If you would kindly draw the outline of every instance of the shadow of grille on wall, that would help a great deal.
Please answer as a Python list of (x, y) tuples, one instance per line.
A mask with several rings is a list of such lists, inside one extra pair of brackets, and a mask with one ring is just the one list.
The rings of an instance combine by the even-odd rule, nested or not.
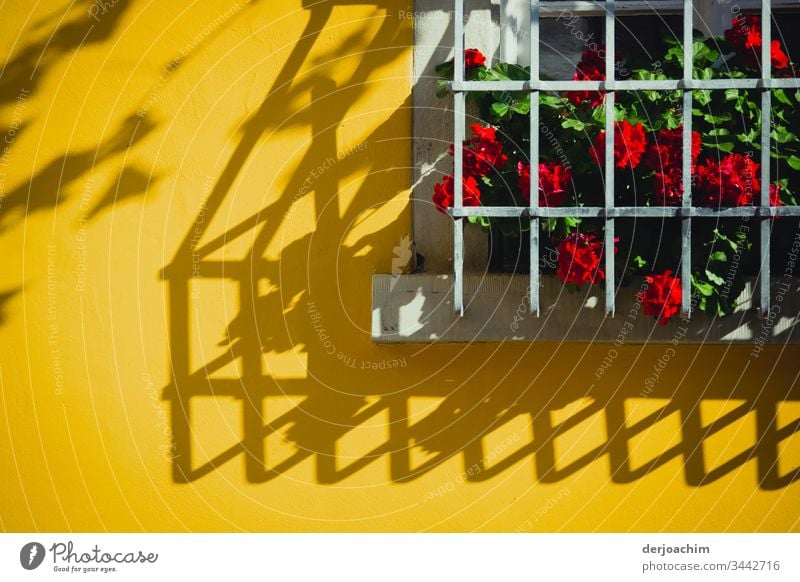
[[(467, 481), (488, 480), (529, 459), (533, 463), (532, 481), (559, 482), (592, 465), (600, 464), (613, 482), (628, 484), (675, 460), (681, 468), (687, 484), (701, 487), (750, 464), (756, 472), (758, 487), (769, 490), (785, 487), (800, 479), (800, 398), (789, 399), (785, 391), (768, 386), (754, 399), (738, 394), (743, 389), (706, 389), (702, 395), (663, 396), (663, 388), (647, 395), (647, 381), (637, 394), (620, 389), (607, 401), (563, 389), (556, 394), (530, 389), (512, 398), (508, 385), (488, 397), (472, 395), (443, 396), (441, 390), (414, 390), (414, 396), (347, 397), (304, 380), (276, 381), (265, 376), (257, 386), (246, 386), (241, 379), (212, 379), (199, 375), (189, 381), (192, 389), (169, 387), (167, 397), (172, 403), (172, 430), (174, 439), (173, 478), (179, 482), (192, 482), (241, 456), (248, 482), (268, 482), (309, 459), (313, 464), (317, 483), (339, 483), (370, 465), (385, 464), (387, 482), (409, 482), (458, 457)], [(203, 446), (194, 436), (199, 427), (194, 412), (202, 398), (229, 402), (241, 415), (241, 438), (203, 462), (193, 464)], [(348, 438), (357, 440), (369, 450), (357, 457), (341, 445)], [(271, 458), (269, 442), (279, 442), (280, 458)], [(413, 421), (413, 409), (424, 403), (425, 413)]]

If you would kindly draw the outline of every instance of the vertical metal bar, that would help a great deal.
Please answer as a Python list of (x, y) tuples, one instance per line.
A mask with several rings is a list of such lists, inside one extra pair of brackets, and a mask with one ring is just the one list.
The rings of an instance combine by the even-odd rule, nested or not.
[[(682, 143), (682, 207), (688, 210), (691, 206), (691, 183), (692, 118), (693, 96), (690, 86), (693, 76), (693, 0), (684, 0), (683, 13), (683, 40), (684, 52), (683, 75), (684, 85), (682, 119), (683, 126)], [(681, 268), (682, 314), (685, 319), (690, 318), (691, 308), (691, 258), (692, 220), (688, 213), (682, 217)]]
[[(531, 211), (530, 228), (530, 270), (529, 289), (531, 314), (540, 315), (539, 299), (540, 281), (539, 250), (540, 218), (534, 214), (539, 205), (539, 119), (540, 115), (539, 100), (539, 89), (530, 92), (530, 125), (529, 129), (530, 149), (530, 199), (529, 206)], [(538, 87), (539, 77), (539, 0), (532, 0), (530, 4), (530, 79), (533, 87)]]
[[(453, 205), (455, 209), (461, 209), (463, 205), (463, 148), (465, 128), (465, 99), (466, 95), (462, 90), (454, 94), (454, 200)], [(464, 255), (463, 218), (455, 216), (453, 225), (454, 245), (454, 292), (453, 301), (455, 313), (459, 316), (463, 316), (464, 311), (463, 288), (463, 265)], [(464, 0), (455, 0), (454, 21), (455, 36), (454, 43), (454, 81), (459, 82), (464, 81)]]
[[(767, 89), (768, 81), (771, 77), (771, 21), (770, 0), (762, 0), (761, 6), (762, 38), (761, 64), (762, 68), (762, 78), (765, 82), (761, 100), (761, 181), (760, 204), (763, 208), (770, 208), (769, 189), (771, 177), (770, 168), (770, 152), (771, 140), (770, 133), (771, 111), (771, 90)], [(766, 316), (770, 309), (770, 289), (771, 285), (770, 264), (770, 239), (772, 220), (763, 216), (760, 225), (760, 247), (761, 251), (759, 281), (760, 308), (762, 316)]]
[[(610, 88), (605, 95), (605, 154), (604, 158), (605, 178), (605, 206), (607, 210), (614, 207), (615, 182), (614, 177), (615, 107), (615, 94), (613, 89), (615, 76), (615, 0), (607, 0), (606, 4), (605, 27), (605, 57), (606, 83)], [(605, 301), (606, 313), (613, 317), (615, 312), (615, 257), (614, 253), (615, 221), (606, 214), (605, 219), (605, 238), (604, 242), (605, 258)]]

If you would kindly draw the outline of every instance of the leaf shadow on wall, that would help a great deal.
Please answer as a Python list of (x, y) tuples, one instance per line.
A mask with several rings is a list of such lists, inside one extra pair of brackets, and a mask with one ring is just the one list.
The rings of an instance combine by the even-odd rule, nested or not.
[[(120, 0), (103, 13), (90, 16), (90, 11), (97, 6), (94, 0), (82, 0), (31, 25), (31, 35), (38, 38), (13, 53), (0, 72), (0, 102), (7, 104), (17, 101), (13, 115), (22, 126), (12, 135), (5, 131), (9, 162), (14, 163), (14, 146), (32, 122), (32, 109), (28, 107), (28, 99), (36, 97), (42, 81), (65, 60), (81, 50), (111, 40), (131, 5), (131, 0)], [(3, 201), (0, 227), (5, 229), (34, 212), (53, 208), (65, 200), (64, 189), (86, 179), (85, 193), (91, 194), (91, 173), (99, 165), (104, 164), (125, 153), (149, 134), (155, 127), (149, 120), (132, 115), (123, 121), (109, 137), (100, 140), (96, 146), (82, 149), (67, 151), (44, 164), (42, 169), (7, 192)], [(131, 168), (121, 173), (111, 193), (98, 203), (92, 212), (92, 218), (100, 210), (114, 203), (114, 196), (120, 199), (144, 193), (148, 186), (128, 177), (141, 170)]]

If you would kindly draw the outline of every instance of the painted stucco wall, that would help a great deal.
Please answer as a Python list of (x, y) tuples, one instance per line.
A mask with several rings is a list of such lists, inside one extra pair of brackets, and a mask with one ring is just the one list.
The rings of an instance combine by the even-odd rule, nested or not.
[(370, 278), (374, 272), (398, 272), (408, 259), (411, 229), (413, 8), (410, 0), (337, 1), (71, 2), (11, 0), (2, 5), (0, 205), (0, 468), (0, 529), (7, 530), (525, 531), (800, 530), (800, 404), (797, 349), (566, 344), (377, 346), (370, 342)]

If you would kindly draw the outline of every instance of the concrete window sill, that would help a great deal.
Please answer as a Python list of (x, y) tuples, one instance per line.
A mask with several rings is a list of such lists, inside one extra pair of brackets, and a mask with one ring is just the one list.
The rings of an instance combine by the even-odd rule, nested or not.
[(571, 341), (624, 343), (728, 343), (751, 344), (756, 351), (764, 344), (798, 343), (798, 333), (793, 333), (800, 311), (799, 279), (774, 279), (772, 287), (772, 310), (767, 318), (759, 318), (752, 307), (754, 281), (747, 282), (736, 312), (724, 318), (712, 318), (696, 310), (688, 322), (676, 316), (665, 326), (659, 326), (654, 318), (643, 316), (635, 295), (642, 282), (637, 280), (617, 291), (616, 315), (612, 318), (605, 315), (601, 286), (589, 286), (577, 293), (568, 292), (555, 276), (542, 276), (541, 317), (531, 317), (528, 311), (527, 291), (528, 275), (484, 274), (465, 274), (464, 285), (466, 311), (464, 317), (456, 317), (452, 304), (452, 275), (420, 274), (396, 275), (376, 274), (372, 281), (372, 340), (377, 343), (410, 343), (528, 341)]

